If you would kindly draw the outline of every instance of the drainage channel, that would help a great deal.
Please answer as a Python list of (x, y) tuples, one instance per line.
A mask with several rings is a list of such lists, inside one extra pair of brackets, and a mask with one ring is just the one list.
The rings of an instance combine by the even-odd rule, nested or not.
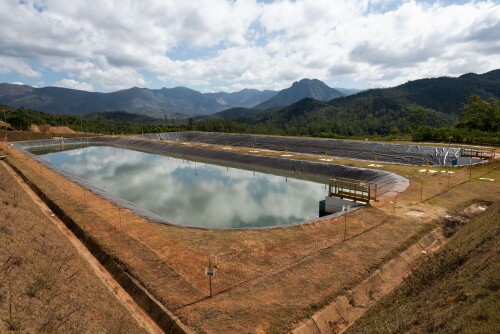
[(144, 325), (145, 329), (152, 333), (192, 334), (191, 330), (181, 322), (179, 318), (169, 311), (132, 277), (90, 236), (83, 231), (74, 220), (70, 217), (15, 165), (10, 159), (5, 159), (2, 163), (16, 178), (38, 205), (43, 205), (43, 210), (56, 225), (67, 237), (72, 236), (69, 241), (79, 243), (77, 250), (86, 249), (88, 256), (84, 257), (87, 261), (93, 259), (90, 266), (97, 265), (96, 272), (106, 273), (105, 276), (99, 276), (108, 287), (121, 286), (123, 293), (117, 296), (132, 313), (136, 319), (140, 318), (139, 323)]

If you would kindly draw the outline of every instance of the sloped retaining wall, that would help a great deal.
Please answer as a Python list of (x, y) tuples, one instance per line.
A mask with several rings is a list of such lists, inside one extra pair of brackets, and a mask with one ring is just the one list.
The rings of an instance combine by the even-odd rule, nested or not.
[(109, 255), (106, 251), (93, 237), (89, 235), (69, 216), (33, 182), (14, 164), (9, 159), (5, 159), (7, 163), (23, 180), (45, 203), (60, 219), (68, 228), (85, 246), (92, 254), (135, 301), (155, 322), (165, 333), (174, 334), (190, 334), (193, 332), (181, 322), (179, 318), (169, 311), (148, 292), (140, 283), (127, 273), (123, 266), (113, 257)]
[(366, 309), (395, 287), (402, 282), (404, 278), (410, 274), (413, 268), (429, 254), (434, 252), (446, 243), (446, 241), (441, 228), (437, 228), (423, 237), (416, 243), (377, 270), (362, 282), (350, 291), (348, 295), (339, 296), (336, 300), (319, 311), (292, 331), (291, 334), (308, 334), (341, 333), (364, 313)]

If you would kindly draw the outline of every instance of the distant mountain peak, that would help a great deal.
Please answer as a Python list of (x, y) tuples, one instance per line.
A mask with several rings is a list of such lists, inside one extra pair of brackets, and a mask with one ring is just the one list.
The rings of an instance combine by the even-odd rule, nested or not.
[(347, 95), (335, 89), (330, 87), (323, 82), (317, 79), (312, 79), (304, 78), (299, 81), (295, 81), (292, 86), (279, 92), (277, 95), (258, 105), (255, 108), (263, 110), (279, 105), (286, 106), (290, 105), (304, 98), (312, 98), (319, 101), (328, 101), (340, 97), (346, 96)]
[(298, 85), (304, 85), (315, 84), (319, 84), (324, 85), (328, 87), (324, 82), (318, 79), (314, 79), (304, 78), (297, 81), (295, 81), (292, 85), (292, 87)]

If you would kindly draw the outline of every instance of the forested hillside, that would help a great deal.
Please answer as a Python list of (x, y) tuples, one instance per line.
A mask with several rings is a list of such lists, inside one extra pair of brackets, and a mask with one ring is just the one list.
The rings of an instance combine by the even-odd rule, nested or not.
[(142, 114), (133, 114), (123, 111), (91, 113), (82, 117), (46, 114), (29, 109), (12, 109), (6, 106), (1, 107), (0, 111), (5, 110), (9, 123), (17, 129), (28, 129), (31, 124), (65, 125), (77, 131), (83, 131), (109, 134), (171, 131), (176, 130), (190, 130), (325, 137), (336, 138), (410, 139), (418, 141), (448, 141), (500, 145), (500, 69), (480, 75), (467, 74), (457, 78), (441, 78), (416, 80), (397, 87), (364, 91), (352, 96), (337, 98), (323, 102), (308, 97), (284, 108), (276, 106), (263, 111), (258, 109), (234, 108), (212, 115), (207, 118), (169, 118), (166, 114), (161, 118), (153, 118)]
[(123, 111), (106, 113), (93, 113), (85, 116), (57, 115), (49, 114), (29, 109), (14, 109), (4, 105), (0, 105), (0, 117), (15, 130), (28, 130), (33, 124), (37, 125), (66, 126), (75, 131), (102, 134), (135, 134), (143, 132), (155, 132), (178, 131), (187, 130), (187, 120), (183, 122), (172, 120), (167, 122), (156, 118), (128, 113)]
[[(466, 74), (456, 78), (447, 77), (412, 81), (397, 87), (364, 91), (352, 96), (336, 98), (327, 102), (321, 102), (310, 98), (301, 100), (287, 107), (258, 113), (254, 110), (239, 110), (233, 114), (228, 111), (216, 114), (243, 124), (254, 132), (329, 137), (344, 137), (348, 136), (367, 137), (389, 136), (395, 138), (407, 136), (417, 140), (446, 140), (450, 135), (461, 141), (477, 141), (473, 138), (484, 137), (480, 132), (498, 132), (498, 100), (500, 96), (500, 69), (483, 74)], [(208, 131), (225, 131), (229, 128), (241, 128), (225, 121), (211, 120), (197, 126)], [(474, 101), (468, 100), (473, 95)], [(469, 119), (464, 121), (463, 116)]]

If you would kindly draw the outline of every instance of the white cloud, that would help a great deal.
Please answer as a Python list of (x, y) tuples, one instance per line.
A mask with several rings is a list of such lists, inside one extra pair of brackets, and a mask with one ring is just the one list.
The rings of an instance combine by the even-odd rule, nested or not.
[(80, 90), (88, 91), (92, 91), (93, 89), (92, 85), (89, 84), (84, 82), (79, 82), (75, 80), (71, 79), (62, 79), (55, 83), (54, 86)]
[(5, 57), (0, 54), (0, 75), (2, 74), (17, 73), (25, 77), (36, 78), (41, 76), (41, 73), (33, 69), (21, 59), (16, 58), (12, 57)]
[[(228, 1), (222, 0), (202, 1), (149, 0), (99, 1), (89, 5), (87, 0), (47, 0), (35, 6), (33, 1), (27, 0), (21, 4), (16, 1), (0, 1), (0, 20), (5, 28), (0, 39), (0, 74), (17, 73), (29, 77), (40, 77), (45, 70), (55, 71), (104, 91), (147, 85), (151, 75), (164, 82), (211, 87), (215, 81), (225, 87), (238, 87), (242, 84), (258, 88), (282, 88), (303, 77), (334, 81), (337, 76), (347, 76), (352, 81), (364, 82), (376, 86), (393, 85), (424, 76), (455, 75), (465, 72), (485, 72), (499, 67), (500, 4), (495, 1), (474, 1), (452, 5), (442, 2), (392, 1), (288, 0), (265, 3), (249, 0)], [(174, 60), (168, 56), (178, 49), (182, 49), (185, 60)]]
[(135, 86), (144, 86), (147, 82), (136, 69), (128, 67), (118, 67), (109, 64), (104, 56), (99, 56), (92, 60), (74, 59), (66, 59), (57, 64), (51, 64), (48, 62), (46, 66), (51, 67), (53, 71), (60, 73), (68, 73), (69, 76), (79, 78), (87, 82), (91, 82), (105, 91), (110, 91), (128, 88)]

